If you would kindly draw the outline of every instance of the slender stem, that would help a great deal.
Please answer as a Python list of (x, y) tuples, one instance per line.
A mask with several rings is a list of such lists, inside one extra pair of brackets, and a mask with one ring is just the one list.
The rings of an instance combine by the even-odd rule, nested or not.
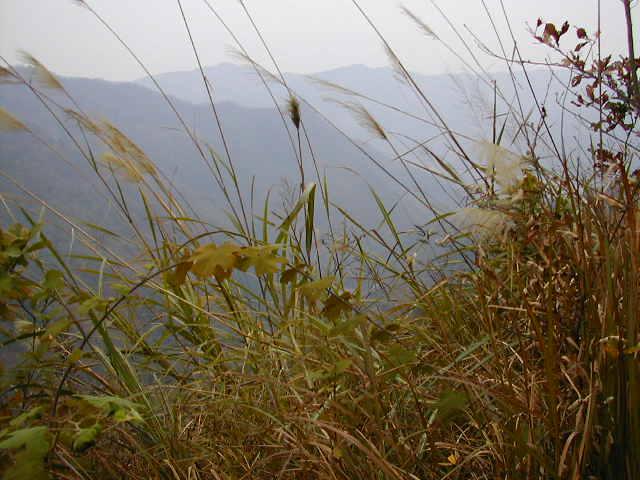
[(632, 104), (634, 105), (637, 110), (640, 106), (638, 103), (640, 94), (638, 83), (637, 70), (633, 32), (633, 26), (631, 8), (631, 0), (623, 0), (625, 12), (627, 35), (627, 41), (630, 73), (629, 96)]

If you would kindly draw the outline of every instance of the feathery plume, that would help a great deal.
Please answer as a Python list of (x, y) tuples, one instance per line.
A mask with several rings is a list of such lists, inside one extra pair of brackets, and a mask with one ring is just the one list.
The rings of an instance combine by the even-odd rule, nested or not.
[(138, 183), (142, 181), (143, 177), (133, 163), (121, 157), (117, 156), (110, 152), (105, 152), (102, 156), (103, 162), (111, 168), (116, 173), (122, 174), (125, 179), (134, 183)]
[(397, 80), (403, 83), (410, 84), (410, 80), (405, 70), (396, 54), (391, 50), (387, 44), (383, 44), (383, 47), (388, 58), (392, 69), (394, 73)]
[(64, 109), (65, 114), (75, 121), (86, 130), (99, 137), (101, 133), (101, 127), (96, 123), (83, 114), (78, 112), (71, 109)]
[(0, 84), (4, 84), (21, 83), (19, 79), (8, 69), (4, 67), (0, 67)]
[(502, 212), (485, 208), (469, 207), (460, 210), (450, 217), (451, 221), (462, 231), (474, 234), (482, 238), (504, 234), (511, 227), (512, 222), (509, 216)]
[(370, 132), (375, 136), (388, 141), (388, 135), (382, 126), (362, 104), (354, 102), (337, 102), (342, 106), (351, 112), (359, 125)]
[(400, 8), (404, 14), (412, 20), (426, 36), (433, 39), (438, 40), (439, 38), (431, 28), (425, 23), (416, 15), (405, 6), (401, 6)]
[(517, 186), (524, 173), (526, 159), (522, 156), (512, 152), (501, 146), (487, 141), (478, 142), (479, 157), (487, 172), (503, 190), (507, 192)]
[(40, 62), (34, 57), (28, 53), (23, 51), (21, 54), (23, 61), (34, 69), (38, 83), (47, 88), (60, 90), (64, 90), (64, 88), (54, 74), (50, 71)]
[(358, 93), (348, 88), (333, 82), (311, 75), (305, 77), (311, 82), (328, 89), (333, 90), (339, 93), (350, 96), (359, 96)]
[(233, 48), (229, 48), (228, 51), (231, 56), (236, 59), (243, 64), (250, 65), (265, 81), (279, 84), (284, 86), (282, 79), (278, 76), (268, 70), (264, 67), (258, 63), (245, 53), (240, 50)]
[(296, 128), (296, 130), (300, 128), (301, 117), (300, 110), (300, 104), (298, 100), (294, 95), (290, 95), (289, 99), (287, 103), (287, 109), (289, 113), (291, 120)]
[(110, 148), (115, 153), (107, 153), (103, 155), (103, 160), (115, 169), (120, 168), (124, 168), (128, 170), (135, 169), (135, 174), (126, 176), (135, 181), (144, 174), (148, 174), (153, 176), (157, 176), (157, 170), (155, 166), (143, 150), (114, 125), (105, 119), (100, 122), (95, 122), (83, 114), (70, 109), (66, 109), (65, 113), (82, 127), (94, 135)]
[(101, 139), (111, 147), (118, 154), (129, 157), (135, 164), (138, 170), (153, 176), (156, 176), (156, 169), (152, 162), (140, 147), (136, 144), (120, 130), (116, 126), (105, 120), (102, 123), (106, 135)]
[(0, 131), (8, 132), (9, 131), (28, 131), (26, 125), (16, 118), (11, 114), (1, 107), (0, 108)]

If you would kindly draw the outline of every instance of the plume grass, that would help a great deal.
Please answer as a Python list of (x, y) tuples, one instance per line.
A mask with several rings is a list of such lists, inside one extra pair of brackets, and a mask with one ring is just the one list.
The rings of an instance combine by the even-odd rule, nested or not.
[[(191, 132), (168, 96), (163, 94), (226, 201), (230, 223), (222, 229), (196, 218), (157, 164), (115, 123), (90, 118), (65, 90), (73, 110), (52, 103), (42, 90), (64, 88), (54, 75), (31, 56), (38, 81), (32, 85), (8, 68), (0, 77), (20, 81), (37, 97), (96, 175), (124, 221), (122, 233), (93, 222), (75, 220), (0, 169), (0, 176), (30, 200), (0, 199), (9, 216), (22, 224), (0, 225), (0, 311), (3, 347), (19, 346), (16, 362), (0, 374), (0, 467), (7, 478), (124, 479), (490, 479), (631, 479), (640, 477), (640, 387), (638, 383), (640, 260), (637, 154), (631, 134), (591, 152), (590, 166), (607, 157), (604, 171), (590, 170), (562, 153), (546, 121), (507, 115), (514, 128), (498, 127), (498, 107), (494, 104), (492, 142), (473, 142), (477, 151), (466, 154), (470, 141), (453, 130), (380, 34), (393, 66), (448, 143), (450, 153), (440, 153), (426, 141), (390, 133), (363, 104), (351, 101), (341, 103), (370, 134), (391, 150), (384, 160), (402, 164), (402, 180), (354, 140), (360, 152), (400, 187), (423, 222), (405, 230), (397, 222), (403, 201), (390, 202), (372, 187), (369, 201), (380, 217), (375, 227), (368, 226), (329, 196), (329, 181), (321, 177), (303, 111), (318, 111), (290, 88), (245, 3), (240, 4), (279, 74), (274, 75), (241, 52), (259, 74), (266, 89), (270, 80), (287, 88), (287, 108), (274, 102), (297, 157), (301, 187), (289, 188), (279, 204), (272, 197), (244, 199), (229, 149), (223, 158)], [(434, 175), (461, 194), (460, 207), (444, 212), (437, 210), (417, 173)], [(225, 130), (180, 2), (183, 19), (221, 137)], [(72, 232), (74, 245), (66, 255), (48, 233), (53, 220)], [(0, 131), (36, 135), (6, 110), (0, 108)], [(426, 36), (440, 40), (418, 17), (402, 9)], [(313, 161), (317, 182), (305, 182), (305, 156)], [(326, 234), (317, 223), (320, 199), (328, 219)], [(352, 90), (325, 84), (345, 95), (369, 101)], [(89, 137), (107, 149), (96, 159)], [(356, 9), (379, 35), (379, 30), (355, 0)], [(500, 145), (510, 129), (516, 132), (508, 149)], [(556, 163), (545, 166), (538, 159), (553, 153)], [(33, 202), (43, 208), (37, 216), (29, 209)], [(88, 3), (78, 2), (102, 20)]]
[(23, 123), (10, 113), (1, 107), (0, 108), (0, 131), (27, 131), (28, 129), (24, 123)]

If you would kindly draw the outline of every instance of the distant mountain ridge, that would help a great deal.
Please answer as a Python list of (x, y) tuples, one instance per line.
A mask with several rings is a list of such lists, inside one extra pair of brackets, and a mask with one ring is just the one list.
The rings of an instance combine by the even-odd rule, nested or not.
[[(251, 216), (259, 223), (268, 193), (270, 210), (281, 213), (290, 208), (301, 182), (295, 153), (301, 145), (306, 182), (327, 180), (330, 202), (345, 209), (363, 227), (384, 235), (389, 233), (370, 188), (374, 189), (392, 213), (399, 231), (412, 231), (417, 242), (423, 242), (433, 258), (443, 251), (433, 225), (425, 226), (434, 215), (396, 183), (396, 179), (417, 196), (423, 193), (440, 212), (455, 210), (461, 197), (454, 187), (420, 168), (420, 164), (440, 169), (419, 143), (426, 142), (431, 152), (455, 164), (457, 158), (424, 102), (406, 85), (399, 81), (391, 69), (348, 66), (314, 76), (345, 88), (329, 88), (302, 75), (287, 75), (288, 86), (304, 101), (301, 111), (305, 129), (297, 144), (297, 133), (286, 111), (287, 90), (276, 86), (274, 93), (285, 117), (281, 117), (261, 82), (249, 68), (227, 64), (206, 69), (214, 90), (215, 106), (239, 180), (239, 186)], [(0, 84), (0, 106), (14, 115), (65, 157), (66, 163), (27, 133), (0, 133), (0, 170), (76, 223), (90, 229), (100, 243), (107, 246), (111, 236), (87, 226), (88, 221), (128, 238), (132, 231), (89, 166), (77, 152), (64, 130), (25, 85)], [(93, 120), (107, 119), (139, 145), (194, 209), (197, 216), (217, 228), (229, 228), (228, 204), (202, 158), (164, 97), (146, 79), (138, 82), (113, 82), (97, 79), (59, 77), (60, 81), (80, 106)], [(493, 92), (484, 84), (466, 75), (415, 78), (453, 130), (463, 133), (461, 141), (473, 157), (475, 145), (471, 139), (490, 139)], [(199, 71), (165, 73), (156, 77), (178, 113), (209, 155), (208, 146), (226, 161), (226, 153)], [(6, 179), (0, 176), (0, 196), (30, 210), (36, 217), (42, 206)], [(76, 108), (59, 92), (46, 90), (47, 102), (64, 126), (78, 136), (81, 132), (63, 108)], [(74, 233), (62, 222), (51, 222), (52, 214), (47, 214), (49, 233), (65, 252), (74, 247)], [(368, 120), (352, 106), (362, 103), (379, 123), (394, 147), (362, 124)], [(132, 202), (133, 221), (143, 224), (145, 213), (134, 186), (127, 187), (123, 193)], [(322, 204), (318, 198), (316, 222), (320, 235), (327, 230)], [(397, 158), (398, 153), (417, 166), (412, 169), (417, 188)], [(542, 91), (548, 75), (536, 71), (529, 80)], [(107, 150), (98, 141), (89, 141), (97, 157)], [(0, 226), (14, 221), (4, 208), (0, 212)], [(334, 225), (341, 225), (342, 214), (332, 206)], [(551, 120), (561, 118), (553, 112), (553, 97), (547, 103)], [(504, 102), (497, 107), (502, 122), (506, 108)], [(509, 147), (513, 131), (506, 133), (503, 144)], [(32, 77), (30, 70), (22, 70), (28, 82)], [(536, 113), (532, 105), (524, 103), (525, 110)], [(379, 169), (380, 165), (396, 178), (392, 179)], [(359, 234), (360, 225), (346, 227)], [(344, 89), (356, 90), (360, 95), (351, 94)]]
[[(363, 65), (350, 65), (308, 75), (283, 73), (288, 86), (298, 97), (313, 105), (351, 134), (362, 136), (362, 130), (357, 128), (357, 121), (339, 102), (365, 101), (362, 97), (346, 95), (343, 89), (330, 87), (315, 80), (336, 84), (415, 115), (426, 115), (415, 95), (390, 68), (374, 68)], [(261, 78), (253, 67), (228, 63), (205, 67), (203, 70), (212, 88), (213, 97), (216, 102), (231, 102), (249, 108), (274, 108), (273, 100), (265, 87), (263, 79), (267, 82), (280, 106), (286, 103), (289, 93), (282, 85), (265, 77)], [(171, 96), (196, 104), (210, 102), (200, 71), (196, 69), (191, 71), (168, 72), (153, 76), (159, 85)], [(443, 75), (432, 76), (416, 75), (416, 79), (431, 96), (436, 91), (437, 102), (443, 108), (456, 103), (461, 96), (459, 89), (460, 85), (453, 81), (451, 76)], [(394, 129), (409, 135), (419, 135), (423, 126), (411, 118), (368, 103), (372, 113), (395, 125)], [(465, 119), (454, 109), (447, 112), (448, 120), (459, 128)], [(134, 83), (156, 90), (153, 80), (147, 77), (139, 79)], [(466, 122), (466, 128), (475, 122)]]
[[(228, 208), (197, 150), (191, 142), (169, 106), (160, 94), (138, 84), (94, 79), (60, 77), (61, 82), (86, 113), (97, 119), (106, 118), (134, 140), (187, 197), (206, 220), (224, 222), (223, 210)], [(78, 154), (60, 126), (27, 88), (20, 85), (0, 85), (0, 105), (21, 120), (67, 156), (70, 164), (64, 164), (56, 156), (25, 133), (0, 133), (0, 168), (47, 201), (71, 215), (80, 217), (87, 212), (95, 219), (103, 218), (114, 208), (96, 200), (95, 194), (102, 189), (84, 160)], [(216, 104), (234, 164), (238, 172), (243, 196), (248, 200), (253, 192), (256, 201), (261, 202), (269, 189), (281, 189), (284, 184), (295, 187), (300, 182), (294, 151), (282, 121), (275, 108), (251, 108), (227, 101)], [(368, 183), (391, 203), (403, 195), (401, 189), (375, 167), (357, 147), (304, 105), (302, 110), (314, 155), (321, 176), (327, 175), (332, 198), (336, 203), (348, 206), (352, 212), (367, 223), (375, 222), (380, 214), (372, 206)], [(176, 97), (169, 91), (174, 106), (196, 135), (224, 157), (224, 148), (209, 105), (191, 103)], [(317, 181), (311, 150), (302, 142), (307, 181)], [(404, 178), (398, 162), (386, 162), (393, 154), (368, 149), (400, 178)], [(52, 100), (66, 107), (73, 107), (65, 98), (54, 91), (46, 91)], [(60, 118), (72, 132), (79, 133), (71, 120), (60, 110), (53, 106)], [(104, 146), (94, 144), (97, 156), (104, 151)], [(0, 180), (0, 192), (10, 188), (4, 181)], [(423, 180), (427, 185), (434, 182), (424, 176)], [(433, 183), (434, 196), (441, 196)], [(272, 203), (279, 201), (277, 194), (272, 196)], [(417, 215), (415, 221), (422, 221), (425, 216)], [(293, 128), (289, 120), (285, 119), (291, 132)]]
[[(289, 89), (302, 100), (310, 104), (351, 136), (361, 141), (370, 142), (372, 136), (363, 129), (360, 121), (344, 104), (363, 104), (383, 128), (396, 135), (395, 140), (401, 142), (422, 141), (442, 134), (441, 125), (425, 102), (392, 68), (382, 67), (375, 68), (362, 65), (350, 65), (308, 75), (283, 73)], [(468, 73), (429, 75), (411, 73), (415, 82), (451, 129), (474, 139), (489, 139), (492, 133), (494, 82), (501, 92), (498, 96), (498, 114), (502, 115), (510, 108), (522, 109), (521, 118), (537, 111), (531, 89), (535, 91), (538, 100), (543, 102), (552, 122), (559, 122), (561, 108), (556, 97), (565, 90), (566, 72), (538, 68), (528, 70), (526, 79), (520, 70), (515, 73), (514, 79), (508, 72), (496, 73), (483, 80)], [(274, 108), (274, 103), (261, 78), (252, 66), (223, 63), (217, 65), (204, 67), (204, 73), (211, 86), (215, 102), (230, 102), (249, 108)], [(200, 70), (159, 73), (153, 77), (168, 95), (196, 104), (208, 103), (209, 99)], [(279, 105), (285, 105), (290, 93), (275, 80), (267, 82)], [(156, 90), (151, 78), (141, 78), (134, 83)], [(516, 123), (512, 117), (509, 123), (515, 133), (518, 129)], [(521, 99), (516, 99), (516, 89)], [(565, 118), (565, 127), (570, 124)]]
[[(213, 87), (216, 101), (229, 101), (248, 107), (272, 107), (273, 103), (264, 86), (263, 81), (257, 71), (251, 65), (241, 65), (227, 62), (205, 67), (203, 71)], [(371, 92), (371, 85), (380, 86), (392, 80), (393, 72), (388, 68), (381, 67), (375, 68), (359, 64), (341, 67), (312, 74), (284, 73), (285, 78), (291, 88), (305, 97), (309, 95), (317, 99), (319, 94), (328, 92), (314, 91), (311, 78), (318, 78), (329, 81), (339, 82), (347, 87)], [(209, 100), (199, 69), (185, 71), (167, 72), (154, 75), (154, 79), (159, 83), (166, 92), (175, 97), (193, 103), (204, 103)], [(147, 76), (133, 82), (155, 90), (154, 82)], [(265, 78), (279, 95), (287, 93), (284, 89), (276, 88), (276, 83)], [(360, 84), (366, 78), (366, 85)]]
[[(429, 147), (439, 155), (450, 155), (442, 130), (432, 126), (433, 118), (419, 97), (389, 68), (372, 68), (361, 65), (351, 65), (312, 75), (317, 79), (343, 87), (329, 88), (305, 75), (285, 74), (289, 87), (302, 99), (307, 101), (323, 115), (303, 103), (302, 115), (312, 148), (302, 142), (307, 181), (316, 180), (314, 158), (321, 176), (328, 175), (330, 191), (336, 203), (352, 207), (359, 216), (372, 223), (379, 214), (371, 203), (368, 183), (391, 203), (406, 195), (399, 186), (382, 172), (359, 148), (364, 148), (401, 181), (411, 185), (399, 162), (393, 159), (397, 152), (410, 151), (420, 142), (430, 139)], [(62, 83), (87, 113), (97, 118), (107, 118), (138, 143), (208, 220), (223, 218), (224, 200), (205, 165), (169, 106), (148, 78), (133, 82), (110, 82), (98, 79), (61, 77)], [(294, 152), (297, 148), (294, 129), (289, 119), (280, 117), (261, 80), (252, 68), (228, 63), (206, 68), (205, 73), (214, 89), (214, 99), (232, 157), (240, 178), (242, 194), (260, 201), (269, 189), (299, 184), (298, 169)], [(1, 134), (0, 166), (43, 197), (68, 203), (69, 198), (83, 198), (94, 190), (77, 180), (72, 171), (24, 134)], [(491, 130), (492, 91), (481, 82), (466, 75), (415, 76), (416, 81), (453, 129), (473, 138), (488, 138)], [(155, 77), (192, 131), (221, 155), (225, 153), (200, 72), (193, 70), (185, 72), (168, 72)], [(91, 178), (92, 173), (73, 149), (66, 135), (50, 114), (24, 86), (0, 85), (0, 104), (69, 155), (72, 164)], [(392, 139), (396, 152), (362, 125), (363, 120), (344, 104), (364, 104)], [(415, 176), (437, 204), (451, 205), (437, 180), (418, 169)], [(426, 213), (405, 199), (407, 224), (426, 220)], [(279, 105), (284, 106), (289, 93), (281, 86), (270, 83)], [(530, 78), (534, 85), (544, 86), (549, 73), (533, 71)], [(73, 202), (66, 205), (74, 213), (82, 213), (81, 205), (91, 205), (92, 199), (85, 202)], [(67, 99), (55, 92), (47, 92), (56, 101), (69, 107)], [(63, 112), (58, 113), (72, 130), (74, 125)], [(337, 131), (322, 115), (344, 130)], [(360, 95), (350, 94), (344, 89), (351, 89)], [(412, 154), (408, 159), (422, 161)], [(96, 154), (103, 153), (97, 144)]]

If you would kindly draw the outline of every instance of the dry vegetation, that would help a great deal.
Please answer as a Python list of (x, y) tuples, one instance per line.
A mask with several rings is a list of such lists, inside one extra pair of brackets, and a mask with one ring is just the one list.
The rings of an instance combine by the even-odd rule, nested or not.
[[(131, 223), (137, 254), (125, 257), (116, 246), (96, 243), (91, 232), (46, 203), (44, 209), (68, 222), (96, 261), (93, 271), (75, 272), (28, 211), (5, 204), (7, 214), (23, 224), (0, 230), (0, 311), (5, 345), (22, 344), (20, 361), (2, 374), (0, 447), (5, 479), (273, 479), (539, 479), (640, 479), (639, 291), (640, 241), (636, 123), (640, 102), (632, 50), (619, 60), (599, 58), (595, 33), (540, 22), (535, 36), (563, 58), (557, 67), (571, 70), (571, 91), (579, 112), (596, 111), (597, 122), (583, 124), (595, 140), (580, 159), (565, 155), (542, 110), (530, 118), (515, 110), (505, 117), (494, 111), (494, 138), (482, 147), (483, 158), (472, 153), (435, 111), (435, 116), (465, 172), (437, 157), (432, 167), (442, 179), (468, 192), (466, 204), (459, 211), (433, 216), (448, 253), (427, 264), (414, 257), (416, 235), (396, 229), (391, 209), (373, 194), (383, 220), (379, 230), (367, 230), (328, 197), (330, 188), (317, 173), (303, 171), (294, 200), (277, 209), (267, 201), (255, 210), (240, 193), (232, 157), (214, 152), (192, 136), (196, 151), (227, 198), (234, 230), (216, 231), (194, 219), (153, 162), (116, 126), (89, 118), (46, 68), (31, 57), (39, 82), (29, 86), (45, 104), (47, 88), (65, 92), (72, 104), (66, 111), (50, 107), (62, 128), (70, 118), (83, 133), (98, 138), (109, 152), (99, 157), (71, 130), (65, 130), (93, 168), (126, 222), (132, 219), (120, 186), (134, 186), (147, 214), (144, 223)], [(288, 109), (282, 109), (300, 157), (307, 134), (299, 101), (293, 97)], [(0, 128), (29, 136), (28, 122), (0, 109)], [(431, 206), (406, 162), (405, 167), (414, 183), (402, 184), (428, 211)], [(429, 107), (429, 102), (390, 47), (394, 67)], [(393, 146), (388, 134), (362, 106), (358, 118)], [(501, 148), (508, 131), (516, 131), (522, 156)], [(23, 82), (19, 72), (8, 66), (1, 73), (4, 81)], [(328, 218), (328, 231), (320, 236), (313, 224), (321, 214)], [(514, 69), (524, 66), (517, 57), (508, 64)]]

